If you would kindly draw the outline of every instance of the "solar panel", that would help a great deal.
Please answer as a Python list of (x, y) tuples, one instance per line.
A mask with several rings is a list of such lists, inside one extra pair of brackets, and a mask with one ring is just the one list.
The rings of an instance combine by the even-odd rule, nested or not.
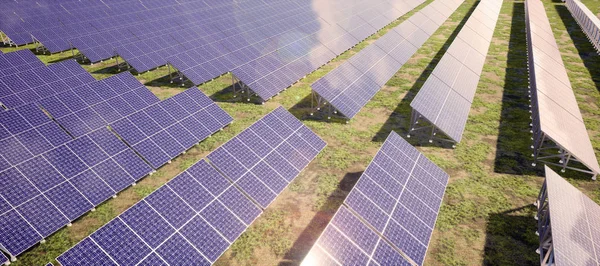
[(57, 258), (61, 265), (79, 265), (83, 263), (93, 263), (99, 257), (107, 261), (113, 261), (121, 265), (125, 264), (150, 263), (177, 265), (208, 265), (213, 263), (249, 225), (263, 212), (205, 161), (198, 162), (91, 235)]
[[(441, 132), (448, 138), (443, 138), (441, 133), (436, 138), (456, 142), (460, 142), (480, 76), (496, 22), (500, 11), (501, 1), (482, 1), (478, 5), (448, 49), (411, 103), (413, 114), (411, 125), (411, 131), (425, 129), (430, 127), (418, 127), (416, 123), (420, 120), (428, 121), (434, 128), (434, 133)], [(485, 17), (488, 23), (484, 24), (480, 22), (481, 17)], [(483, 10), (491, 12), (492, 17), (488, 17)], [(430, 140), (434, 138), (432, 133)]]
[(40, 154), (36, 155), (0, 172), (0, 207), (0, 243), (11, 256), (15, 257), (69, 223), (151, 172), (151, 168), (107, 129), (101, 129), (78, 138), (68, 141)]
[(597, 51), (600, 51), (600, 20), (593, 12), (588, 9), (584, 3), (578, 1), (574, 1), (565, 1), (567, 7), (572, 15), (576, 20), (581, 28)]
[(595, 226), (600, 220), (600, 207), (592, 200), (551, 169), (545, 166), (546, 178), (538, 199), (536, 203), (537, 208), (538, 232), (540, 243), (538, 251), (540, 255), (541, 264), (570, 265), (597, 265), (599, 260), (596, 250), (598, 250), (600, 241), (600, 232)]
[(0, 90), (3, 94), (0, 98), (0, 103), (8, 108), (14, 108), (31, 103), (34, 103), (45, 97), (59, 93), (71, 88), (97, 81), (74, 60), (66, 60), (48, 66), (44, 66), (31, 69), (27, 69), (0, 77)]
[(180, 154), (232, 122), (232, 118), (197, 88), (193, 87), (170, 98), (150, 105), (142, 109), (123, 117), (110, 124), (111, 128), (127, 143), (156, 169), (165, 164)]
[[(584, 123), (565, 68), (552, 33), (552, 29), (550, 25), (542, 3), (538, 1), (526, 1), (526, 19), (529, 50), (528, 56), (531, 81), (532, 131), (534, 133), (533, 154), (534, 159), (549, 165), (561, 167), (563, 172), (566, 168), (592, 174), (594, 180), (600, 169)], [(573, 163), (573, 158), (582, 164)]]
[(282, 107), (279, 107), (207, 156), (211, 163), (233, 182), (237, 185), (265, 209), (326, 145), (320, 138)]
[(303, 265), (344, 265), (352, 263), (366, 265), (375, 262), (381, 265), (422, 265), (443, 197), (449, 176), (432, 162), (425, 157), (393, 131), (363, 174), (344, 202), (304, 260)]
[(73, 139), (40, 110), (37, 106), (30, 104), (15, 109), (11, 109), (0, 113), (0, 150), (0, 171), (5, 169), (11, 166), (15, 166), (35, 156), (46, 152)]
[[(403, 65), (416, 51), (439, 27), (438, 21), (444, 22), (452, 13), (441, 14), (433, 8), (438, 4), (437, 0), (413, 15), (406, 21), (400, 24), (370, 45), (363, 49), (343, 64), (312, 84), (313, 91), (317, 96), (317, 108), (332, 111), (337, 111), (349, 119), (353, 118)], [(448, 2), (453, 12), (462, 2), (442, 0)], [(427, 18), (435, 16), (435, 21)], [(324, 103), (331, 103), (325, 106)]]
[(28, 49), (21, 50), (2, 54), (0, 54), (0, 76), (4, 76), (36, 68), (43, 67), (44, 63), (40, 60)]
[(158, 98), (128, 72), (126, 72), (79, 87), (69, 89), (58, 94), (39, 100), (40, 105), (60, 124), (72, 135), (76, 137), (84, 135), (92, 131), (105, 127), (109, 124), (118, 120), (152, 104), (159, 102)]
[(0, 264), (4, 264), (9, 262), (9, 259), (2, 253), (0, 253)]

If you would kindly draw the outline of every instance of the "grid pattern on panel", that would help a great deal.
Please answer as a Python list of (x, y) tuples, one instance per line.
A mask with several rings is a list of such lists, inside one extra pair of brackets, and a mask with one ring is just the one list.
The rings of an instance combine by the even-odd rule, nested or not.
[(0, 77), (36, 68), (43, 67), (44, 63), (36, 57), (34, 53), (27, 49), (17, 51), (3, 54), (0, 54)]
[(156, 169), (232, 122), (232, 118), (223, 110), (197, 88), (193, 87), (170, 98), (148, 106), (110, 124), (111, 128), (130, 146), (152, 165)]
[(411, 106), (419, 119), (424, 118), (455, 142), (460, 142), (483, 67), (487, 53), (502, 4), (502, 0), (488, 0), (480, 2), (444, 55), (411, 103)]
[(567, 0), (565, 2), (568, 9), (590, 41), (597, 51), (600, 52), (600, 19), (580, 1), (574, 0)]
[(72, 135), (76, 137), (84, 135), (90, 132), (104, 127), (118, 120), (150, 105), (159, 102), (159, 99), (146, 87), (128, 72), (123, 73), (101, 80), (81, 86), (69, 89), (38, 101), (43, 108), (60, 124)]
[[(87, 264), (100, 260), (121, 265), (125, 264), (156, 265), (168, 263), (170, 265), (208, 265), (214, 263), (262, 212), (261, 208), (243, 193), (249, 194), (254, 200), (256, 194), (252, 194), (241, 184), (225, 177), (207, 161), (201, 160), (180, 174), (72, 248), (56, 258), (63, 266)], [(288, 139), (302, 155), (313, 154), (311, 159), (326, 145), (321, 139), (283, 108), (278, 108), (217, 150), (234, 147), (229, 145), (243, 138), (250, 146), (246, 147), (249, 152), (268, 156), (276, 151), (285, 142), (282, 136), (288, 134)], [(266, 159), (262, 167), (257, 166), (255, 172), (248, 171), (247, 175), (254, 173), (261, 178), (248, 179), (252, 188), (266, 185), (273, 189), (283, 190), (289, 181), (282, 179), (291, 171), (285, 171), (286, 175), (279, 175), (277, 171), (294, 167), (290, 163), (281, 164), (285, 159), (279, 155), (273, 169), (268, 165), (272, 160)], [(292, 169), (291, 174), (296, 175), (298, 171)]]
[(15, 166), (23, 162), (57, 147), (73, 139), (34, 104), (29, 104), (15, 109), (11, 109), (0, 113), (0, 172), (12, 166)]
[(549, 211), (549, 218), (551, 222), (551, 228), (553, 252), (555, 265), (598, 265), (600, 260), (597, 252), (600, 248), (600, 231), (596, 226), (600, 219), (600, 207), (596, 203), (567, 181), (560, 176), (550, 168), (545, 167), (546, 177), (545, 182)]
[[(534, 134), (534, 158), (548, 164), (560, 165), (565, 168), (573, 156), (588, 169), (583, 169), (577, 164), (569, 168), (598, 175), (600, 168), (593, 148), (568, 76), (542, 2), (537, 0), (531, 0), (525, 2), (526, 12), (526, 26), (528, 42), (528, 68), (530, 76), (530, 91), (533, 134)], [(548, 155), (542, 151), (548, 141), (558, 145), (562, 153), (561, 161), (544, 160)]]
[[(433, 2), (390, 31), (341, 65), (311, 85), (313, 90), (320, 97), (319, 102), (323, 101), (327, 102), (344, 116), (349, 119), (353, 118), (387, 82), (408, 60), (439, 27), (463, 1), (457, 0), (438, 0)], [(435, 9), (450, 10), (442, 15)]]
[(67, 142), (0, 172), (0, 243), (12, 256), (16, 256), (122, 190), (148, 174), (152, 169), (112, 133), (105, 129), (101, 129)]
[(14, 108), (37, 101), (44, 97), (58, 93), (68, 89), (90, 83), (96, 80), (74, 60), (66, 60), (47, 66), (43, 66), (35, 68), (19, 70), (14, 73), (6, 75), (0, 77), (0, 103), (7, 108)]
[(259, 208), (255, 205), (205, 161), (201, 160), (107, 224), (57, 258), (61, 265), (77, 265), (94, 263), (97, 257), (104, 257), (121, 265), (134, 265), (143, 261), (142, 265), (154, 265), (167, 263), (171, 265), (209, 265), (215, 262), (221, 255), (262, 212)]
[(278, 108), (208, 155), (210, 162), (263, 208), (267, 207), (287, 186), (318, 154), (326, 146), (325, 142), (290, 113), (282, 107)]
[[(333, 13), (314, 17), (311, 5), (307, 2), (298, 3), (282, 2), (276, 13), (268, 14), (254, 22), (232, 27), (220, 24), (215, 28), (223, 28), (221, 32), (196, 40), (185, 40), (184, 46), (191, 42), (193, 47), (201, 45), (198, 49), (184, 51), (167, 59), (176, 69), (195, 84), (201, 84), (231, 70), (237, 79), (241, 81), (263, 100), (268, 100), (297, 81), (412, 9), (422, 2), (398, 0), (390, 1), (372, 1), (356, 0), (349, 3), (331, 2)], [(270, 4), (273, 9), (276, 5)], [(324, 14), (329, 12), (323, 9)], [(257, 12), (262, 10), (258, 7)]]
[(410, 261), (419, 265), (423, 263), (449, 177), (445, 172), (425, 157), (395, 132), (392, 132), (350, 193), (337, 213), (304, 261), (321, 261), (332, 260), (338, 264), (345, 265), (359, 260), (361, 265), (365, 265), (370, 261), (383, 265), (411, 265)]
[(10, 261), (9, 260), (3, 253), (2, 253), (0, 253), (0, 264), (4, 264)]

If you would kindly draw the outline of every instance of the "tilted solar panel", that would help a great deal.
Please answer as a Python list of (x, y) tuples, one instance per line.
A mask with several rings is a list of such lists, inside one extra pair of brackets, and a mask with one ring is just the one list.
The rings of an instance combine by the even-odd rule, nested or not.
[(281, 106), (207, 156), (213, 165), (251, 197), (263, 208), (267, 207), (317, 155), (327, 144)]
[(538, 232), (540, 242), (539, 251), (541, 265), (598, 265), (600, 260), (597, 252), (600, 248), (600, 231), (596, 226), (600, 221), (600, 206), (547, 166), (545, 168), (546, 178), (536, 204), (538, 208), (536, 218), (538, 222)]
[(0, 253), (0, 264), (4, 264), (9, 262), (9, 259), (2, 253)]
[(64, 144), (73, 138), (70, 136), (36, 106), (31, 104), (12, 109), (0, 113), (0, 171), (16, 165)]
[(205, 161), (201, 160), (157, 190), (57, 258), (62, 266), (104, 262), (111, 265), (134, 265), (140, 262), (144, 265), (159, 265), (167, 263), (171, 265), (210, 265), (221, 255), (262, 212), (259, 208), (255, 205)]
[(0, 172), (0, 244), (11, 256), (15, 257), (61, 228), (148, 174), (153, 170), (113, 134), (104, 128), (67, 142)]
[(600, 52), (600, 20), (597, 15), (592, 12), (585, 4), (580, 1), (570, 0), (565, 1), (566, 5), (573, 17), (574, 17), (584, 33), (586, 34), (589, 40), (598, 52)]
[(592, 174), (593, 180), (600, 171), (600, 168), (576, 99), (557, 45), (547, 16), (542, 1), (531, 0), (526, 2), (526, 20), (528, 44), (528, 56), (530, 80), (530, 89), (533, 141), (533, 156), (535, 160), (550, 165), (561, 167), (563, 172), (568, 169)]
[(349, 119), (353, 118), (387, 82), (434, 32), (439, 28), (440, 24), (448, 18), (452, 12), (446, 12), (442, 15), (436, 8), (452, 11), (456, 10), (463, 1), (445, 0), (439, 0), (430, 4), (390, 31), (370, 45), (360, 51), (343, 64), (312, 84), (313, 91), (316, 95), (318, 109), (324, 108), (328, 111), (337, 111)]
[[(265, 193), (280, 193), (300, 171), (286, 160), (288, 153), (279, 154), (279, 147), (288, 143), (291, 149), (299, 153), (297, 159), (309, 154), (308, 162), (326, 145), (321, 139), (286, 110), (280, 107), (257, 122), (208, 156), (213, 159), (210, 163), (204, 160), (198, 162), (69, 250), (57, 258), (62, 266), (99, 263), (110, 265), (127, 265), (140, 263), (146, 265), (206, 265), (213, 264), (263, 211), (241, 192), (248, 194), (264, 208), (272, 201), (272, 196)], [(249, 171), (239, 172), (243, 177), (233, 179), (232, 169), (240, 169), (241, 165), (237, 166), (239, 160), (247, 164), (252, 163), (251, 158), (261, 156), (272, 158), (271, 154), (278, 154), (277, 160), (265, 159)], [(225, 168), (222, 154), (226, 154), (233, 166)], [(226, 173), (229, 178), (224, 177), (221, 173)], [(212, 164), (217, 166), (219, 170), (213, 168)]]
[(232, 118), (223, 110), (197, 88), (193, 87), (170, 98), (156, 103), (123, 117), (110, 124), (111, 128), (129, 145), (152, 165), (156, 169), (165, 164), (172, 159), (232, 122)]
[(147, 107), (160, 101), (152, 92), (128, 72), (123, 73), (101, 80), (78, 87), (69, 89), (55, 95), (39, 100), (40, 105), (60, 124), (71, 134), (76, 137), (84, 135), (90, 132), (108, 125), (139, 110)]
[(418, 120), (428, 121), (434, 129), (429, 139), (437, 138), (442, 139), (442, 135), (437, 135), (437, 131), (443, 133), (448, 139), (443, 139), (452, 142), (460, 142), (465, 127), (469, 112), (476, 90), (477, 86), (501, 7), (503, 1), (495, 0), (480, 2), (448, 49), (411, 103), (412, 110), (411, 130), (429, 129), (431, 126), (418, 127)]
[(349, 264), (366, 265), (375, 262), (381, 265), (422, 265), (435, 224), (449, 177), (446, 173), (393, 131), (367, 168), (334, 217), (304, 260), (303, 265), (345, 265)]
[(27, 70), (44, 66), (44, 63), (40, 60), (28, 49), (27, 49), (1, 54), (0, 55), (0, 77), (3, 76), (16, 73)]

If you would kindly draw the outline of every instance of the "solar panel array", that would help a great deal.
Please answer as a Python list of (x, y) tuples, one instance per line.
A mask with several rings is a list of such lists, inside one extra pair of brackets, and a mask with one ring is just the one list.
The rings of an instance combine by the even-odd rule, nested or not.
[(307, 127), (281, 106), (213, 152), (207, 157), (215, 167), (258, 203), (262, 208), (266, 208), (275, 198), (316, 156), (325, 147), (325, 143)]
[[(297, 169), (280, 156), (274, 160), (264, 159), (260, 172), (246, 170), (244, 177), (236, 180), (226, 172), (227, 178), (204, 159), (198, 162), (69, 250), (56, 258), (63, 266), (96, 264), (109, 265), (198, 265), (209, 265), (215, 262), (263, 211), (254, 202), (264, 202), (266, 194), (275, 193), (276, 197), (289, 182), (285, 179), (288, 173), (294, 172), (292, 179), (298, 174)], [(322, 140), (284, 109), (278, 108), (208, 156), (214, 159), (219, 169), (223, 169), (222, 153), (227, 153), (232, 164), (237, 160), (247, 160), (249, 153), (259, 155), (263, 150), (270, 154), (279, 152), (278, 148), (287, 143), (300, 152), (309, 147), (312, 154), (326, 146)], [(282, 138), (278, 133), (288, 133)], [(239, 187), (251, 197), (246, 197)], [(259, 180), (253, 173), (259, 174)], [(292, 142), (292, 138), (299, 142)]]
[(45, 98), (38, 101), (41, 106), (60, 124), (72, 135), (76, 137), (84, 135), (97, 129), (105, 127), (110, 124), (141, 109), (147, 107), (160, 101), (152, 92), (128, 72), (124, 72), (105, 79), (92, 82), (83, 86), (67, 88), (63, 91), (59, 93)]
[(325, 102), (329, 104), (348, 119), (352, 119), (385, 84), (410, 58), (454, 11), (464, 1), (458, 0), (437, 0), (427, 6), (371, 44), (356, 54), (351, 58), (323, 77), (312, 84), (313, 91), (319, 95), (319, 107)]
[(9, 259), (2, 253), (0, 253), (0, 264), (5, 264), (9, 262)]
[(34, 68), (27, 68), (16, 71), (12, 74), (5, 75), (0, 77), (0, 103), (7, 108), (14, 108), (31, 103), (34, 103), (47, 96), (63, 92), (72, 88), (95, 82), (95, 78), (83, 68), (74, 60), (66, 60), (46, 66), (41, 66)]
[(0, 77), (36, 68), (43, 67), (44, 63), (37, 58), (30, 50), (24, 49), (26, 50), (21, 50), (4, 54), (0, 54)]
[[(545, 166), (546, 176), (543, 190), (541, 194), (546, 198), (541, 198), (537, 205), (540, 210), (545, 206), (544, 213), (545, 211), (548, 219), (547, 221), (542, 220), (540, 216), (538, 232), (540, 236), (540, 240), (545, 240), (546, 230), (551, 236), (551, 255), (542, 257), (543, 253), (540, 253), (542, 261), (547, 258), (554, 265), (600, 265), (600, 259), (598, 251), (600, 249), (600, 230), (596, 227), (600, 222), (600, 207), (592, 200), (552, 170)], [(540, 249), (544, 245), (549, 243), (540, 243)], [(547, 201), (546, 204), (541, 204)]]
[(590, 41), (595, 48), (600, 54), (600, 19), (581, 2), (577, 0), (566, 0), (565, 2), (568, 9)]
[(426, 253), (442, 201), (449, 177), (445, 172), (424, 156), (393, 131), (386, 140), (380, 150), (367, 168), (334, 217), (304, 260), (303, 265), (369, 265), (373, 264), (386, 265), (402, 265), (423, 264)]
[(113, 122), (110, 126), (123, 140), (144, 158), (156, 169), (168, 162), (172, 159), (232, 122), (232, 117), (224, 111), (195, 86), (168, 99), (150, 105)]
[[(40, 150), (36, 154), (0, 172), (0, 245), (12, 256), (18, 255), (103, 202), (151, 172), (153, 168), (149, 166), (111, 132), (104, 128), (78, 138), (66, 141), (62, 144)], [(9, 131), (24, 130), (24, 122), (14, 119), (7, 126)], [(41, 119), (38, 108), (35, 113), (25, 114), (33, 118), (27, 119), (30, 124)], [(10, 152), (26, 154), (29, 149), (24, 149), (17, 146), (10, 146)], [(37, 137), (40, 143), (48, 138)]]
[[(538, 0), (527, 0), (526, 5), (526, 22), (527, 28), (530, 87), (534, 141), (533, 146), (535, 159), (546, 163), (581, 171), (589, 172), (595, 175), (600, 173), (600, 168), (573, 91), (564, 65), (542, 2)], [(544, 154), (545, 147), (550, 146), (548, 142), (552, 142), (559, 146), (560, 153)], [(573, 157), (587, 167), (590, 171), (567, 166)], [(553, 158), (557, 161), (548, 161)]]
[[(231, 71), (238, 80), (248, 87), (264, 101), (271, 98), (303, 77), (363, 40), (421, 3), (422, 1), (404, 1), (400, 0), (386, 1), (379, 0), (375, 1), (356, 0), (349, 2), (336, 2), (289, 1), (280, 8), (285, 11), (274, 12), (271, 16), (262, 14), (263, 8), (257, 8), (255, 21), (241, 25), (217, 22), (215, 28), (227, 27), (219, 33), (214, 33), (200, 42), (204, 46), (199, 46), (168, 58), (167, 61), (194, 84), (200, 84)], [(317, 10), (313, 10), (313, 6), (324, 6)]]
[(502, 0), (484, 0), (479, 2), (477, 6), (446, 52), (411, 103), (413, 110), (413, 118), (411, 122), (411, 130), (415, 129), (417, 121), (421, 119), (428, 121), (438, 131), (442, 132), (454, 142), (460, 142), (468, 117), (473, 100), (498, 18), (502, 4)]

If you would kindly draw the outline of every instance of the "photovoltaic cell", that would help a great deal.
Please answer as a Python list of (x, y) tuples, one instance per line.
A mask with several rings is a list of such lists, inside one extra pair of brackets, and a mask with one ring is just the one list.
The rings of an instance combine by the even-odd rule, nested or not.
[[(393, 131), (388, 137), (372, 162), (367, 168), (334, 217), (304, 260), (303, 265), (311, 265), (334, 260), (336, 265), (359, 261), (360, 266), (375, 262), (381, 265), (412, 265), (412, 262), (422, 266), (449, 176), (426, 158)], [(393, 173), (402, 168), (408, 168), (409, 177), (400, 182)], [(397, 189), (387, 190), (391, 181)], [(434, 193), (441, 188), (441, 194)]]
[(231, 123), (233, 119), (204, 94), (194, 87), (165, 100), (151, 105), (127, 116), (111, 124), (112, 129), (127, 143), (156, 169), (207, 137)]
[[(413, 109), (413, 124), (420, 118), (430, 122), (435, 129), (441, 132), (454, 142), (460, 142), (468, 116), (471, 105), (485, 60), (489, 46), (501, 7), (501, 1), (491, 0), (479, 4), (473, 13), (437, 65), (417, 95), (410, 104)], [(481, 14), (482, 10), (489, 10), (492, 16), (488, 19), (490, 25), (486, 26), (479, 21), (477, 14)], [(410, 128), (416, 128), (415, 124)]]
[[(442, 14), (435, 10), (435, 6), (446, 4), (445, 9), (453, 11), (463, 2), (447, 0), (439, 0), (429, 5), (413, 15), (406, 21), (400, 24), (370, 45), (355, 55), (349, 60), (312, 84), (312, 89), (319, 97), (319, 104), (323, 101), (328, 103), (343, 116), (349, 119), (353, 118), (403, 65), (427, 40), (453, 12)], [(354, 19), (352, 23), (358, 23)], [(355, 35), (357, 39), (362, 38)]]
[(325, 142), (321, 139), (284, 108), (280, 107), (252, 125), (230, 141), (207, 156), (212, 164), (240, 187), (265, 209), (275, 198), (316, 156), (325, 146)]
[[(0, 215), (0, 219), (12, 219), (12, 222), (6, 224), (6, 234), (2, 234), (0, 242), (13, 256), (17, 255), (108, 199), (143, 176), (147, 175), (152, 169), (140, 158), (119, 141), (117, 137), (105, 128), (66, 142), (41, 154), (0, 172), (2, 183), (0, 195), (8, 201)], [(40, 124), (34, 121), (29, 124)], [(30, 118), (35, 116), (24, 116)]]

